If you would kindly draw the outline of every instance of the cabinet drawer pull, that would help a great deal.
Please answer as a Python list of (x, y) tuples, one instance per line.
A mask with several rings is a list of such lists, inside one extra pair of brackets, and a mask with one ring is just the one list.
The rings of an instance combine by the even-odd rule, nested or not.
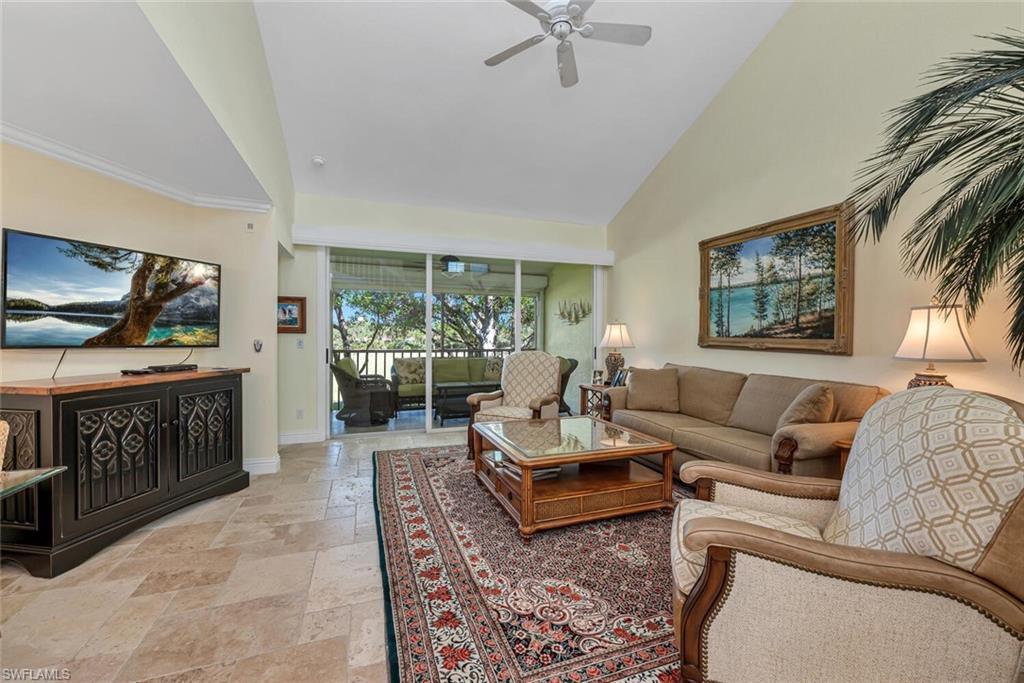
[(166, 429), (169, 427), (169, 423), (168, 422), (164, 422), (160, 424), (162, 429)]

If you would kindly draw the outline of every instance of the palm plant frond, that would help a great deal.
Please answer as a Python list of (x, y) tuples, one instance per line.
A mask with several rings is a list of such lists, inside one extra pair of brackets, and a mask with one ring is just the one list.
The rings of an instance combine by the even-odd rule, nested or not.
[(946, 305), (963, 299), (968, 320), (973, 320), (987, 292), (1005, 277), (1010, 293), (1008, 341), (1015, 369), (1024, 366), (1024, 33), (988, 36), (995, 46), (946, 59), (928, 72), (924, 82), (933, 88), (890, 111), (883, 144), (857, 175), (858, 185), (850, 198), (855, 205), (851, 234), (854, 240), (880, 239), (908, 192), (929, 174), (942, 173), (942, 191), (917, 218), (901, 239), (904, 271), (917, 277), (938, 276), (937, 295)]

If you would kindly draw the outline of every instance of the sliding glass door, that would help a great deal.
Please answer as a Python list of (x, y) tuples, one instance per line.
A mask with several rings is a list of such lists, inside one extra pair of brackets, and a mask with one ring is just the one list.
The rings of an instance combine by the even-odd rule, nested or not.
[(578, 412), (578, 384), (588, 382), (593, 368), (593, 270), (591, 266), (470, 257), (452, 254), (438, 255), (342, 249), (330, 249), (331, 290), (330, 412), (331, 438), (368, 432), (466, 428), (469, 412), (467, 396), (499, 388), (504, 359), (516, 349), (543, 350), (562, 357), (563, 412)]

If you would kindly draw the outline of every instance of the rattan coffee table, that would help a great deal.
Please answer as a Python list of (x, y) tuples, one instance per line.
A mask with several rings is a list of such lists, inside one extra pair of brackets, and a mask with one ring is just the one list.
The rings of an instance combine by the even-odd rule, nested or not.
[[(521, 536), (527, 541), (536, 531), (651, 510), (672, 510), (672, 456), (674, 444), (589, 416), (576, 416), (552, 419), (473, 424), (473, 451), (476, 476), (517, 522)], [(662, 455), (661, 472), (632, 459), (644, 455)], [(535, 473), (558, 466), (558, 474), (552, 478), (535, 478)]]

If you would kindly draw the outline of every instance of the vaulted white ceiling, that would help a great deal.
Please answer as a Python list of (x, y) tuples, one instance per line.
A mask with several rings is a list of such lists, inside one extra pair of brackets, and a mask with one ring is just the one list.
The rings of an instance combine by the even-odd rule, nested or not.
[(135, 2), (79, 2), (57, 3), (4, 1), (2, 11), (2, 102), (0, 132), (5, 140), (73, 162), (196, 205), (257, 209), (269, 207), (269, 198)]
[[(649, 24), (654, 36), (644, 48), (574, 39), (580, 82), (568, 90), (560, 87), (552, 38), (496, 67), (486, 67), (482, 60), (538, 32), (538, 22), (505, 2), (260, 2), (257, 13), (288, 147), (296, 189), (300, 192), (593, 224), (607, 224), (785, 11), (786, 2), (623, 2), (600, 0), (586, 13), (589, 20)], [(310, 162), (313, 154), (328, 160), (321, 169)]]

